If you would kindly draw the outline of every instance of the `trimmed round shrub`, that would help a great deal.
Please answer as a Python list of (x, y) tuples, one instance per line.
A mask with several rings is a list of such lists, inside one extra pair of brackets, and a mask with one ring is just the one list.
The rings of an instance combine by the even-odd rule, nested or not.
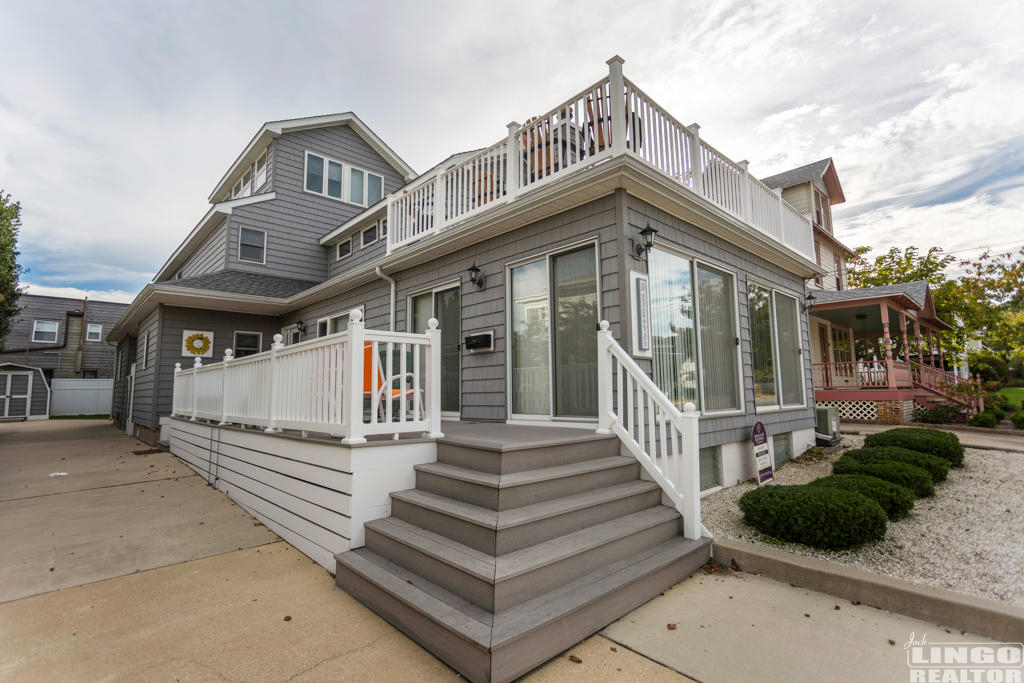
[(999, 407), (987, 408), (986, 412), (993, 414), (998, 422), (1005, 418), (1006, 413), (1004, 409)]
[(984, 411), (969, 418), (968, 423), (970, 426), (987, 428), (995, 428), (998, 422), (998, 420), (993, 412), (989, 411)]
[(814, 547), (828, 549), (843, 549), (884, 538), (887, 522), (886, 513), (877, 502), (859, 493), (826, 486), (794, 486), (772, 485), (758, 488), (743, 495), (739, 502), (747, 523), (765, 534), (786, 541), (797, 542)]
[(936, 456), (899, 447), (898, 446), (864, 448), (847, 451), (844, 456), (863, 463), (876, 462), (899, 462), (918, 467), (928, 472), (934, 483), (938, 483), (946, 480), (949, 468), (948, 462)]
[(963, 465), (964, 453), (964, 448), (955, 434), (939, 430), (926, 428), (905, 428), (890, 429), (886, 431), (868, 435), (864, 442), (864, 447), (897, 446), (920, 452), (932, 454), (947, 460), (952, 467), (959, 467)]
[(925, 497), (934, 495), (934, 483), (927, 471), (915, 466), (897, 462), (880, 462), (862, 463), (852, 458), (842, 457), (833, 464), (833, 474), (860, 474), (876, 477), (904, 487), (910, 490), (918, 497)]
[(872, 476), (852, 474), (835, 474), (812, 481), (809, 486), (815, 487), (827, 487), (856, 492), (877, 502), (885, 512), (889, 519), (896, 519), (906, 516), (913, 507), (915, 498), (914, 493), (906, 488)]
[(1016, 429), (1024, 429), (1024, 410), (1020, 410), (1011, 415), (1011, 420), (1013, 424)]

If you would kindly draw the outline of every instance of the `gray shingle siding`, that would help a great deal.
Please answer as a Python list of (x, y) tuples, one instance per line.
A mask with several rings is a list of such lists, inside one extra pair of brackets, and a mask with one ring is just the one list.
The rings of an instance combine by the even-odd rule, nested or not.
[[(157, 380), (158, 340), (160, 328), (160, 309), (156, 308), (140, 324), (137, 340), (135, 396), (132, 418), (133, 423), (154, 429), (159, 427), (159, 421), (155, 411), (157, 388)], [(148, 333), (148, 343), (142, 342)], [(139, 355), (145, 350), (145, 360)]]
[(203, 242), (180, 268), (178, 272), (182, 278), (189, 278), (223, 270), (226, 266), (226, 249), (227, 223), (225, 219)]
[(358, 231), (350, 237), (352, 250), (349, 256), (339, 261), (336, 257), (336, 245), (332, 245), (328, 250), (327, 256), (328, 262), (328, 277), (334, 277), (344, 272), (353, 270), (373, 261), (377, 260), (384, 256), (386, 251), (386, 240), (378, 237), (377, 241), (365, 247), (362, 246), (362, 231)]
[[(783, 293), (796, 297), (799, 304), (802, 300), (804, 287), (801, 279), (759, 256), (744, 250), (712, 234), (633, 197), (628, 197), (627, 234), (635, 234), (649, 223), (658, 232), (657, 241), (677, 247), (691, 253), (712, 265), (734, 272), (737, 276), (744, 403), (745, 414), (723, 417), (704, 416), (700, 422), (701, 446), (709, 446), (748, 440), (754, 422), (763, 421), (771, 434), (814, 427), (812, 391), (810, 371), (810, 353), (807, 315), (801, 312), (802, 357), (805, 380), (805, 400), (808, 407), (756, 413), (754, 407), (754, 393), (747, 293), (748, 283), (753, 281), (776, 288)], [(632, 270), (646, 273), (646, 262), (633, 260)], [(651, 362), (645, 360), (640, 364), (650, 373)]]
[[(394, 191), (403, 184), (403, 178), (356, 133), (347, 124), (284, 134), (273, 143), (275, 164), (273, 183), (276, 199), (235, 208), (227, 222), (227, 262), (229, 268), (289, 277), (321, 281), (327, 278), (327, 249), (318, 244), (321, 237), (364, 210), (364, 207), (304, 191), (305, 151), (315, 152), (384, 177), (384, 193)], [(237, 257), (239, 230), (242, 226), (267, 231), (266, 265), (240, 262)]]

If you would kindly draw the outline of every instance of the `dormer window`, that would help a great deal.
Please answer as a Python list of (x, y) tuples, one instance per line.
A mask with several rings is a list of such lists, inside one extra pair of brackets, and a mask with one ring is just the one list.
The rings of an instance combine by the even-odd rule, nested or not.
[(242, 175), (231, 188), (229, 199), (236, 199), (250, 196), (262, 188), (266, 183), (269, 177), (268, 170), (268, 149), (264, 149), (257, 159), (255, 163), (246, 168)]
[(305, 172), (304, 189), (309, 192), (363, 206), (369, 206), (381, 200), (383, 196), (383, 177), (327, 157), (307, 151), (305, 159)]
[(832, 232), (830, 212), (830, 203), (828, 197), (815, 188), (814, 191), (814, 223), (828, 232)]

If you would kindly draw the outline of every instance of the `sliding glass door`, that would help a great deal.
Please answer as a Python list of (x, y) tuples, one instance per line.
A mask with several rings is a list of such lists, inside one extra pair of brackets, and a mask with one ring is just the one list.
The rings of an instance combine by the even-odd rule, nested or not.
[(444, 288), (414, 296), (410, 300), (411, 316), (411, 328), (413, 332), (422, 333), (427, 330), (427, 323), (432, 316), (438, 320), (438, 327), (441, 331), (441, 408), (444, 413), (457, 414), (460, 409), (461, 316), (459, 287)]
[[(797, 299), (769, 288), (751, 283), (748, 288), (748, 304), (750, 319), (755, 401), (758, 407), (798, 406), (804, 404), (804, 372), (802, 360), (802, 344), (800, 328), (800, 318)], [(827, 352), (828, 344), (823, 342), (823, 353)]]
[(510, 350), (512, 415), (523, 416), (592, 417), (597, 414), (597, 363), (596, 326), (598, 318), (596, 247), (592, 246), (555, 254), (510, 269)]

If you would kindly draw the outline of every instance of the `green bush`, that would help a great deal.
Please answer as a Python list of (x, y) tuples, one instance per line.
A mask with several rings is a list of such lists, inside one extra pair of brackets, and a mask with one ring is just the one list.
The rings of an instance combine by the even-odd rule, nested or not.
[(1013, 424), (1016, 429), (1024, 429), (1024, 409), (1023, 409), (1016, 412), (1011, 416), (1011, 420)]
[(863, 463), (878, 462), (899, 462), (921, 468), (926, 471), (935, 483), (945, 481), (948, 475), (949, 463), (940, 457), (899, 447), (889, 446), (891, 447), (872, 447), (850, 450), (843, 455)]
[(995, 428), (999, 421), (993, 412), (987, 410), (976, 414), (969, 419), (968, 422), (969, 426), (988, 428)]
[(988, 392), (983, 395), (986, 408), (997, 407), (1006, 410), (1010, 404), (1008, 397), (1001, 393), (997, 392)]
[(813, 487), (820, 486), (840, 489), (859, 493), (877, 502), (891, 520), (906, 516), (913, 507), (915, 497), (912, 491), (904, 487), (872, 476), (853, 474), (834, 474), (815, 480), (809, 484)]
[(971, 354), (968, 359), (969, 370), (972, 376), (976, 373), (980, 375), (983, 381), (997, 381), (1004, 384), (1009, 378), (1009, 366), (1006, 360), (1002, 357), (990, 351), (983, 351), (977, 353)]
[(833, 464), (833, 474), (859, 474), (873, 476), (910, 489), (917, 497), (925, 497), (934, 495), (934, 483), (927, 471), (915, 466), (897, 462), (875, 462), (863, 463), (853, 458), (849, 458), (844, 456)]
[(998, 422), (1005, 418), (1006, 413), (1004, 409), (999, 407), (986, 408), (986, 412), (990, 412), (995, 417)]
[(919, 422), (937, 424), (947, 424), (959, 421), (963, 416), (963, 408), (955, 404), (939, 404), (929, 408), (920, 408), (915, 411), (915, 421)]
[(868, 435), (864, 443), (864, 447), (897, 446), (920, 452), (932, 454), (947, 460), (954, 468), (963, 465), (964, 448), (955, 434), (938, 430), (925, 428), (894, 428), (886, 431)]
[(773, 485), (758, 488), (745, 494), (739, 501), (746, 522), (763, 533), (782, 540), (802, 543), (813, 547), (829, 549), (844, 549), (883, 538), (887, 527), (886, 513), (877, 502), (859, 493), (826, 486), (791, 486)]

